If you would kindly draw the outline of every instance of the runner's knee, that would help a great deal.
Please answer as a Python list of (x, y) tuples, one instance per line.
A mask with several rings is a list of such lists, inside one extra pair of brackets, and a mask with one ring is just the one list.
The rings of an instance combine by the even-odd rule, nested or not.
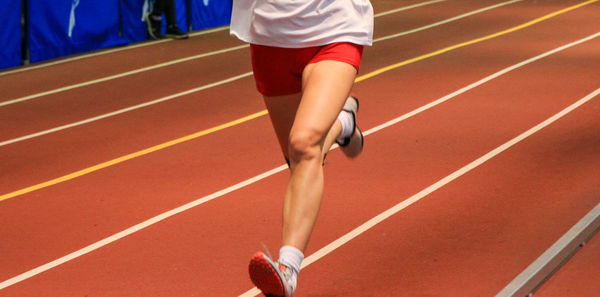
[(322, 154), (321, 150), (320, 143), (322, 139), (322, 134), (315, 130), (305, 129), (301, 129), (297, 131), (294, 131), (290, 134), (288, 150), (289, 150), (289, 157), (292, 162), (298, 162), (304, 160), (320, 159)]

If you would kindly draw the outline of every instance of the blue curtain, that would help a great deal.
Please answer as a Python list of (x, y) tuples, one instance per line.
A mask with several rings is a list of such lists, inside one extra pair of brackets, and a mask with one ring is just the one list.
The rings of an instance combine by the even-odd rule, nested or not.
[[(147, 40), (147, 30), (143, 18), (145, 9), (150, 10), (153, 0), (27, 0), (27, 43), (32, 63), (64, 56)], [(231, 12), (232, 0), (175, 0), (177, 24), (184, 31), (188, 31), (190, 23), (193, 30), (200, 30), (229, 24)], [(21, 25), (21, 1), (13, 0), (0, 0), (0, 16), (3, 21), (3, 27), (0, 33), (0, 69), (20, 65), (22, 60)], [(163, 33), (165, 24), (163, 21)]]
[(0, 69), (5, 68), (12, 67), (20, 65), (22, 57), (21, 56), (21, 2), (14, 0), (0, 0), (0, 18), (3, 22), (3, 26), (0, 32)]
[(232, 6), (232, 0), (190, 0), (192, 12), (192, 28), (195, 30), (199, 30), (219, 26), (228, 25), (230, 22)]
[(119, 0), (75, 0), (67, 1), (29, 0), (29, 41), (31, 62), (35, 62), (62, 56), (109, 47), (127, 43), (127, 40), (119, 36)]
[(130, 43), (138, 42), (143, 41), (147, 39), (147, 31), (146, 26), (143, 20), (143, 16), (146, 10), (151, 10), (151, 4), (146, 0), (121, 0), (121, 5), (123, 28), (123, 37)]

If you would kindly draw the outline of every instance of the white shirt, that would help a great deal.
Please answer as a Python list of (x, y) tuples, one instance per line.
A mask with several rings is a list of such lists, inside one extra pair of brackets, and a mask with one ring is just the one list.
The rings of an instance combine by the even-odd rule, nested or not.
[(262, 45), (291, 48), (296, 48), (325, 45), (336, 42), (349, 42), (361, 45), (372, 45), (373, 27), (373, 9), (369, 0), (233, 0), (233, 6), (230, 33), (245, 42)]

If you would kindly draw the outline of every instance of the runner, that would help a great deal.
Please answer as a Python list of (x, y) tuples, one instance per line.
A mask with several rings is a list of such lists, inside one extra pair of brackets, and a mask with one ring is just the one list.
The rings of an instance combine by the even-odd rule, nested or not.
[(280, 296), (291, 297), (296, 290), (297, 278), (321, 203), (324, 181), (322, 165), (326, 154), (336, 141), (346, 156), (353, 158), (361, 152), (363, 147), (363, 136), (356, 123), (358, 100), (350, 93), (360, 66), (363, 46), (372, 44), (373, 26), (373, 8), (368, 0), (350, 0), (346, 1), (322, 0), (234, 0), (230, 33), (243, 41), (250, 43), (253, 70), (257, 89), (262, 94), (284, 156), (290, 167), (291, 173), (284, 199), (283, 216), (282, 245), (277, 263), (262, 252), (257, 252), (250, 261), (249, 270), (251, 280), (267, 296)]

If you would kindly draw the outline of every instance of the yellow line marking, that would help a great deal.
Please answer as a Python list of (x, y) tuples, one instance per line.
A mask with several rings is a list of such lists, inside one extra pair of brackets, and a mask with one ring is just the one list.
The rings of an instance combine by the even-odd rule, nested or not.
[(130, 154), (77, 171), (58, 178), (54, 179), (32, 186), (10, 193), (0, 196), (0, 201), (15, 197), (21, 195), (40, 189), (73, 179), (95, 171), (138, 157), (181, 143), (237, 125), (268, 114), (266, 110), (261, 111), (227, 123), (223, 124), (176, 139)]
[[(268, 114), (267, 110), (263, 110), (239, 119), (180, 138), (173, 140), (130, 154), (105, 162), (83, 169), (61, 177), (6, 194), (0, 196), (1, 201), (31, 192), (82, 176), (119, 163), (144, 155), (187, 141), (237, 125), (257, 118)], [(600, 0), (589, 0), (573, 6), (557, 11), (512, 28), (479, 38), (452, 46), (394, 64), (363, 75), (356, 78), (355, 82), (359, 82), (373, 77), (388, 71), (419, 61), (445, 53), (453, 50), (484, 41), (526, 28), (533, 25), (556, 16), (589, 4), (599, 1)]]

